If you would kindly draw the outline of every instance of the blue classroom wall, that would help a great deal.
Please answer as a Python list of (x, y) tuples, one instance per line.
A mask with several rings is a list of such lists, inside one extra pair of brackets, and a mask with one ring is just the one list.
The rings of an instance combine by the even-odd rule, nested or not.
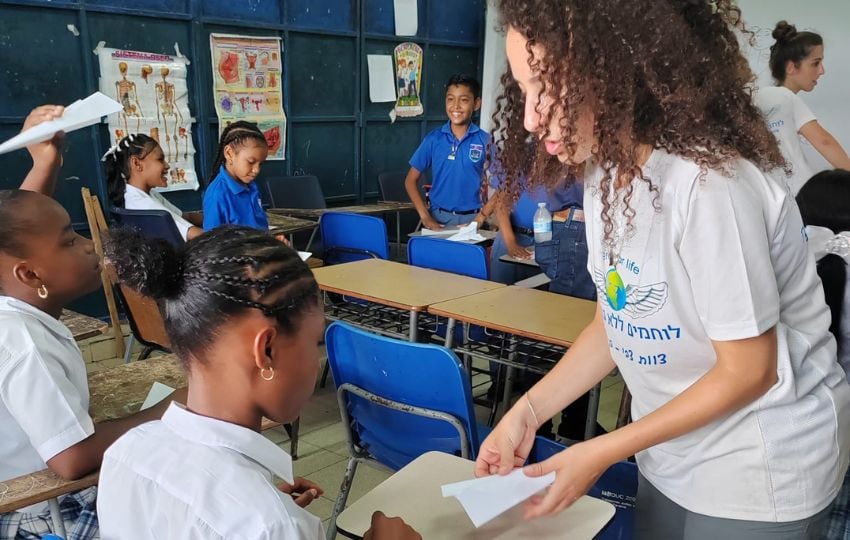
[[(262, 170), (265, 177), (299, 174), (316, 174), (330, 203), (351, 203), (378, 198), (377, 174), (389, 170), (403, 170), (425, 133), (445, 120), (443, 98), (445, 79), (454, 72), (481, 75), (486, 0), (418, 0), (419, 27), (416, 37), (395, 37), (393, 0), (0, 0), (0, 142), (17, 133), (30, 109), (45, 103), (68, 104), (97, 90), (99, 71), (94, 49), (101, 40), (109, 47), (174, 55), (175, 42), (190, 61), (188, 79), (197, 171), (202, 180), (208, 178), (217, 143), (218, 125), (212, 98), (209, 33), (222, 33), (282, 37), (284, 59), (284, 105), (287, 116), (287, 160), (267, 162)], [(368, 101), (367, 54), (390, 54), (397, 44), (412, 40), (422, 46), (425, 55), (422, 96), (426, 114), (412, 119), (399, 119), (392, 125), (388, 116), (392, 103), (373, 104)], [(100, 157), (109, 145), (106, 125), (96, 125), (70, 134), (56, 197), (68, 211), (76, 228), (86, 235), (87, 226), (79, 188), (88, 187), (108, 206)], [(28, 154), (21, 151), (0, 156), (0, 189), (17, 187), (31, 165)], [(106, 316), (106, 307), (100, 290), (71, 306), (89, 315)], [(170, 193), (166, 196), (185, 211), (201, 209), (201, 190)], [(80, 34), (75, 36), (68, 28), (72, 24)]]

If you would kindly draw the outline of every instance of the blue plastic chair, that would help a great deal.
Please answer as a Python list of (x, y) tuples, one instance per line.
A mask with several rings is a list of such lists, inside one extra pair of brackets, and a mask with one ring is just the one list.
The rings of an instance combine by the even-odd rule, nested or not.
[(478, 429), (473, 410), (471, 389), (464, 368), (454, 353), (440, 346), (407, 342), (373, 334), (341, 322), (335, 322), (327, 329), (325, 338), (329, 363), (332, 369), (350, 456), (332, 516), (328, 538), (334, 538), (336, 517), (344, 508), (358, 463), (370, 463), (397, 471), (425, 452), (439, 451), (474, 459), (479, 446)]
[(389, 246), (386, 225), (382, 219), (372, 216), (360, 214), (340, 212), (327, 212), (321, 217), (319, 225), (324, 247), (324, 253), (323, 258), (326, 265), (337, 264), (371, 258), (389, 259)]
[(176, 247), (182, 246), (185, 242), (178, 229), (170, 213), (163, 210), (131, 210), (115, 207), (111, 212), (116, 221), (122, 226), (134, 228), (144, 235), (151, 238), (159, 238), (165, 240)]
[(420, 236), (411, 238), (408, 243), (408, 261), (411, 265), (453, 273), (484, 280), (489, 279), (488, 263), (486, 250), (479, 245), (456, 242), (440, 238)]
[[(609, 502), (615, 506), (615, 516), (595, 538), (599, 540), (629, 540), (633, 537), (635, 500), (637, 495), (638, 471), (636, 464), (626, 460), (615, 464), (604, 473), (590, 490), (587, 495)], [(563, 450), (567, 447), (544, 437), (537, 436), (528, 459), (528, 463), (535, 463), (545, 460)]]

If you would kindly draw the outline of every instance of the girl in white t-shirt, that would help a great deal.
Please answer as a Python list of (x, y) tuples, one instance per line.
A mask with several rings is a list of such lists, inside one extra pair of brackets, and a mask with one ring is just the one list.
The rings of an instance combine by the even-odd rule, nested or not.
[(203, 233), (201, 216), (185, 214), (153, 188), (167, 187), (167, 175), (169, 168), (162, 150), (157, 141), (146, 135), (140, 133), (125, 136), (106, 152), (102, 159), (107, 177), (107, 185), (110, 201), (114, 206), (131, 210), (162, 210), (170, 213), (183, 239), (189, 240)]
[(823, 64), (824, 50), (822, 37), (814, 32), (798, 32), (794, 26), (785, 21), (779, 21), (772, 34), (776, 42), (771, 46), (770, 68), (778, 86), (761, 89), (755, 94), (755, 102), (766, 118), (770, 130), (776, 137), (785, 158), (792, 167), (788, 182), (792, 195), (796, 195), (802, 187), (814, 173), (806, 159), (801, 145), (800, 136), (805, 138), (833, 167), (850, 170), (850, 158), (839, 142), (818, 122), (816, 117), (797, 94), (801, 91), (812, 92), (818, 80), (825, 72)]
[(813, 260), (808, 252), (799, 211), (784, 187), (763, 173), (783, 165), (782, 155), (745, 88), (752, 75), (740, 51), (734, 26), (741, 18), (733, 0), (538, 0), (530, 4), (501, 0), (500, 9), (507, 32), (507, 59), (519, 91), (506, 96), (507, 106), (495, 138), (509, 193), (517, 189), (526, 149), (509, 145), (528, 129), (540, 144), (528, 183), (547, 185), (546, 165), (556, 158), (574, 167), (586, 167), (585, 197), (588, 267), (599, 291), (596, 315), (558, 365), (514, 405), (482, 445), (476, 465), (477, 475), (504, 474), (527, 459), (538, 426), (618, 368), (632, 394), (632, 424), (581, 443), (525, 471), (533, 477), (555, 471), (556, 479), (545, 495), (533, 497), (525, 509), (528, 517), (550, 515), (574, 503), (613, 464), (635, 454), (640, 472), (635, 531), (637, 539), (816, 538), (823, 528), (847, 467), (850, 442), (850, 386), (837, 362), (835, 341), (829, 333), (829, 315)]

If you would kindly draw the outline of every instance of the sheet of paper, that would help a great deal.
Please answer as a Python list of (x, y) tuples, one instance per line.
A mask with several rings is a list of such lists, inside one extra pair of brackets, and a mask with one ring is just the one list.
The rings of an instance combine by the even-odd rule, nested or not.
[(474, 221), (461, 227), (457, 233), (447, 238), (448, 240), (452, 241), (475, 242), (480, 242), (487, 239), (483, 236), (477, 233), (477, 228), (478, 224)]
[(370, 101), (374, 103), (387, 102), (396, 102), (396, 97), (395, 90), (396, 84), (393, 66), (393, 57), (390, 55), (367, 55), (367, 59), (369, 75), (369, 89)]
[(418, 28), (418, 11), (417, 0), (394, 0), (395, 32), (397, 36), (416, 36)]
[(39, 124), (0, 144), (0, 154), (6, 153), (23, 148), (29, 145), (49, 140), (59, 131), (69, 132), (95, 124), (103, 117), (117, 112), (123, 108), (118, 102), (99, 92), (96, 92), (83, 100), (79, 100), (66, 107), (62, 117), (57, 119)]
[(481, 526), (540, 491), (546, 488), (554, 482), (555, 478), (554, 472), (541, 477), (532, 478), (525, 475), (522, 469), (517, 469), (504, 476), (496, 475), (459, 482), (442, 486), (442, 497), (456, 497), (477, 529)]
[(158, 382), (154, 382), (145, 400), (142, 405), (141, 410), (147, 409), (166, 399), (169, 395), (175, 391), (175, 389)]
[(438, 230), (434, 230), (423, 227), (421, 231), (422, 236), (436, 236), (445, 237), (457, 234), (460, 230), (459, 228), (443, 229)]
[(298, 253), (302, 261), (305, 261), (311, 257), (312, 253), (310, 252), (298, 251)]

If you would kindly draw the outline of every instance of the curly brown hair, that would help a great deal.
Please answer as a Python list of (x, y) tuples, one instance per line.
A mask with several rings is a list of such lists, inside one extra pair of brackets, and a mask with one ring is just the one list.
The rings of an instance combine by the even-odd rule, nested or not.
[[(641, 172), (639, 151), (645, 144), (694, 161), (705, 171), (713, 169), (725, 170), (730, 161), (743, 156), (765, 171), (786, 165), (760, 111), (753, 105), (750, 84), (755, 79), (741, 52), (734, 28), (744, 30), (740, 11), (731, 0), (500, 0), (502, 27), (515, 29), (527, 39), (528, 63), (542, 81), (541, 95), (556, 96), (563, 113), (552, 107), (545, 111), (543, 125), (548, 126), (554, 114), (562, 114), (560, 124), (566, 151), (575, 152), (574, 138), (581, 108), (589, 108), (595, 115), (593, 156), (604, 170), (601, 192), (605, 241), (610, 244), (613, 231), (610, 198), (612, 190), (624, 190), (625, 213), (629, 228), (635, 211), (631, 207), (632, 178), (640, 178), (657, 194), (657, 187)], [(528, 133), (523, 130), (524, 99), (508, 68), (502, 79), (504, 88), (495, 113), (494, 145), (504, 176), (504, 199), (515, 200), (523, 187), (519, 178), (525, 176), (530, 187), (552, 184), (564, 176), (550, 173), (561, 165), (536, 142), (528, 149)], [(543, 54), (536, 59), (531, 48), (541, 45)], [(612, 181), (615, 168), (618, 172), (617, 188)]]

